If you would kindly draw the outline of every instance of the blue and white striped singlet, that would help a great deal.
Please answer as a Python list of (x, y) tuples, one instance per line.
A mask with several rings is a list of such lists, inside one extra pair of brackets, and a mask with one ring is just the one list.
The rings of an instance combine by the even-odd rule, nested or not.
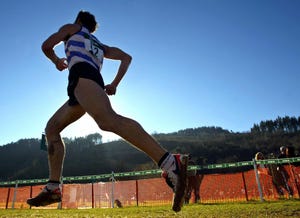
[(74, 64), (81, 62), (86, 62), (93, 66), (94, 67), (100, 72), (100, 71), (102, 67), (104, 54), (104, 47), (102, 43), (94, 36), (90, 33), (89, 32), (87, 28), (83, 27), (82, 27), (80, 31), (71, 36), (65, 43), (65, 51), (68, 63), (68, 69), (70, 70)]

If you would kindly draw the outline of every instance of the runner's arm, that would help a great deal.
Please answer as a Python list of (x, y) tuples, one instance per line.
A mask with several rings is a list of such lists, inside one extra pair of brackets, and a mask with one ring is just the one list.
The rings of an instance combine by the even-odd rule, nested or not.
[(123, 77), (127, 71), (132, 59), (132, 57), (131, 56), (120, 49), (115, 47), (104, 46), (105, 48), (105, 52), (104, 57), (109, 59), (116, 60), (120, 60), (121, 62), (119, 66), (119, 68), (116, 75), (114, 79), (110, 85), (115, 87), (116, 88), (119, 84)]
[(78, 25), (72, 24), (68, 24), (63, 26), (58, 30), (58, 31), (50, 36), (43, 42), (42, 46), (42, 50), (47, 57), (55, 64), (57, 69), (61, 71), (67, 68), (67, 64), (65, 63), (66, 59), (64, 58), (60, 58), (55, 54), (54, 47), (66, 39), (66, 38), (80, 29), (80, 26)]

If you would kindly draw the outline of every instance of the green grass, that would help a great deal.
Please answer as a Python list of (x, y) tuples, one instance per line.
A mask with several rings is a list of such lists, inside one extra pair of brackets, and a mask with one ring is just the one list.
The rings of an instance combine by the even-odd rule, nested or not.
[(99, 209), (64, 209), (60, 210), (44, 209), (7, 209), (9, 210), (1, 209), (0, 212), (0, 217), (3, 218), (11, 218), (9, 217), (20, 218), (30, 217), (35, 218), (67, 218), (71, 217), (82, 218), (97, 218), (95, 217), (108, 218), (114, 217), (119, 218), (155, 218), (180, 217), (191, 218), (196, 217), (223, 218), (249, 218), (266, 217), (271, 218), (300, 217), (300, 200), (281, 200), (283, 201), (269, 202), (254, 202), (240, 203), (196, 204), (186, 205), (179, 214), (172, 211), (170, 206), (150, 207), (137, 207), (121, 208)]

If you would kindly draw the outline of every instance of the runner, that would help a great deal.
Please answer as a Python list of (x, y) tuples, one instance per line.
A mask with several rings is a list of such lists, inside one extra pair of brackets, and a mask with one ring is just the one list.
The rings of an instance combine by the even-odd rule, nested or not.
[[(97, 27), (97, 23), (94, 16), (88, 12), (80, 11), (76, 18), (75, 23), (62, 26), (57, 32), (53, 34), (43, 43), (42, 48), (43, 52), (54, 64), (59, 71), (64, 70), (68, 68), (69, 72), (68, 85), (67, 89), (69, 98), (48, 121), (45, 131), (48, 144), (49, 181), (41, 192), (36, 197), (28, 199), (27, 203), (32, 206), (43, 206), (61, 201), (61, 191), (59, 186), (61, 178), (64, 158), (65, 154), (65, 146), (61, 138), (60, 133), (63, 129), (87, 113), (95, 120), (101, 130), (113, 132), (118, 135), (140, 150), (146, 153), (164, 171), (168, 173), (166, 178), (168, 185), (172, 188), (174, 193), (173, 210), (177, 212), (181, 210), (186, 184), (187, 156), (183, 155), (175, 156), (166, 151), (158, 142), (145, 131), (139, 123), (134, 120), (125, 117), (118, 114), (112, 109), (108, 96), (116, 94), (117, 87), (125, 74), (132, 60), (131, 56), (120, 49), (115, 47), (111, 47), (100, 42), (93, 34)], [(110, 84), (105, 85), (102, 76), (100, 74), (104, 58), (121, 61), (115, 77)], [(62, 42), (65, 46), (66, 58), (59, 58), (54, 51), (54, 47)]]

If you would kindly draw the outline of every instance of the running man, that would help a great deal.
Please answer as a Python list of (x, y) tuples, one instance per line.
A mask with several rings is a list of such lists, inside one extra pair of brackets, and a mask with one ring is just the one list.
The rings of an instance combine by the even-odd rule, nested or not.
[[(97, 23), (94, 16), (88, 12), (80, 11), (77, 16), (75, 23), (62, 26), (58, 31), (45, 40), (42, 46), (42, 50), (46, 56), (50, 59), (59, 71), (69, 69), (68, 86), (67, 90), (69, 98), (56, 112), (50, 119), (47, 124), (45, 130), (48, 146), (49, 180), (45, 187), (36, 197), (28, 199), (27, 203), (32, 206), (44, 206), (61, 201), (61, 195), (60, 184), (65, 153), (65, 146), (61, 138), (60, 133), (63, 129), (87, 113), (91, 116), (102, 130), (112, 132), (118, 135), (135, 147), (146, 153), (161, 169), (167, 173), (167, 184), (173, 189), (174, 195), (172, 209), (177, 212), (181, 210), (183, 202), (186, 186), (187, 156), (183, 155), (175, 156), (166, 151), (154, 138), (147, 133), (139, 123), (133, 120), (122, 116), (118, 114), (112, 109), (108, 96), (116, 94), (117, 87), (125, 74), (132, 60), (131, 56), (120, 49), (115, 47), (111, 47), (101, 43), (93, 34), (97, 27)], [(110, 84), (105, 85), (102, 77), (100, 73), (104, 58), (121, 61), (115, 77)], [(61, 58), (56, 55), (54, 47), (62, 42), (65, 46), (66, 58)]]

